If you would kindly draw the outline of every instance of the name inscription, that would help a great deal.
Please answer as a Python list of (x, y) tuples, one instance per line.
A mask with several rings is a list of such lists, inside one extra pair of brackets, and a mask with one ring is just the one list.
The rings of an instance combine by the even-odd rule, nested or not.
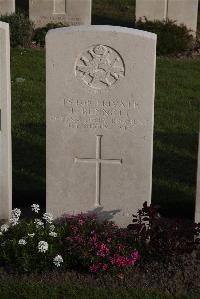
[(127, 101), (113, 99), (103, 100), (86, 100), (78, 99), (66, 98), (62, 100), (63, 102), (63, 111), (57, 115), (53, 115), (50, 117), (51, 121), (58, 121), (63, 122), (66, 127), (74, 129), (117, 129), (121, 130), (126, 131), (126, 130), (133, 131), (136, 127), (144, 125), (140, 118), (140, 108), (139, 103), (131, 99)]

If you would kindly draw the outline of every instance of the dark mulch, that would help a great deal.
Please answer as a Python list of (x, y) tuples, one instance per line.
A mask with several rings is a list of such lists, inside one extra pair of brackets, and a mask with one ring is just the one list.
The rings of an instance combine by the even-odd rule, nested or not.
[(125, 276), (120, 274), (114, 277), (108, 274), (99, 276), (85, 274), (81, 274), (76, 272), (65, 272), (67, 273), (52, 272), (43, 274), (21, 275), (6, 274), (2, 271), (0, 274), (0, 280), (8, 282), (31, 282), (35, 283), (37, 282), (52, 285), (71, 285), (79, 287), (90, 287), (94, 288), (96, 287), (117, 288), (122, 287), (138, 289), (150, 292), (154, 291), (169, 295), (200, 295), (200, 256), (196, 252), (195, 254), (176, 257), (172, 258), (170, 262), (151, 262), (142, 266), (136, 267), (130, 274)]

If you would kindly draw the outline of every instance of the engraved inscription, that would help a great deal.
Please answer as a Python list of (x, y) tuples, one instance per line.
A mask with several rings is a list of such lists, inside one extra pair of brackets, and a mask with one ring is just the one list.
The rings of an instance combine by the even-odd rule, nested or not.
[(74, 160), (75, 163), (91, 163), (96, 164), (96, 188), (95, 203), (95, 207), (100, 207), (101, 205), (101, 197), (100, 199), (101, 191), (101, 164), (122, 164), (122, 159), (102, 159), (101, 156), (101, 139), (103, 136), (101, 135), (97, 135), (96, 138), (96, 158), (77, 158), (77, 156)]
[(105, 45), (96, 45), (91, 47), (83, 53), (78, 58), (76, 62), (75, 68), (75, 72), (76, 76), (82, 80), (89, 87), (100, 90), (101, 89), (105, 89), (110, 87), (118, 81), (125, 76), (125, 67), (123, 59), (117, 51)]
[(93, 98), (89, 99), (83, 99), (63, 98), (63, 108), (61, 113), (57, 115), (53, 115), (50, 117), (51, 121), (63, 122), (64, 126), (73, 129), (88, 129), (93, 130), (100, 129), (104, 129), (108, 130), (113, 129), (117, 129), (121, 131), (127, 131), (134, 132), (135, 128), (138, 127), (144, 126), (144, 122), (141, 118), (140, 113), (141, 108), (138, 102), (130, 98), (125, 100), (121, 99), (100, 99), (98, 100)]

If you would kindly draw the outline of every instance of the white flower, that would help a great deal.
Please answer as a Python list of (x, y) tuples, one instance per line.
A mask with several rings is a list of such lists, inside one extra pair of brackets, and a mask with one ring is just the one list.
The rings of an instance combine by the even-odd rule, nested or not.
[(28, 235), (28, 236), (32, 238), (35, 236), (35, 233), (30, 234), (29, 232)]
[(26, 240), (22, 239), (21, 238), (18, 242), (19, 245), (26, 245), (27, 244)]
[(0, 236), (4, 235), (2, 234), (4, 233), (0, 232)]
[(10, 223), (14, 226), (18, 224), (21, 213), (21, 210), (17, 208), (13, 210), (12, 209), (11, 214)]
[(34, 225), (35, 223), (37, 227), (44, 227), (44, 223), (39, 219), (35, 219), (34, 221)]
[(53, 215), (50, 213), (46, 213), (43, 215), (43, 219), (48, 223), (51, 224), (53, 221)]
[(31, 205), (32, 211), (35, 211), (33, 212), (38, 213), (40, 210), (40, 206), (37, 204), (33, 204)]
[(9, 225), (7, 224), (3, 224), (5, 225), (2, 225), (0, 229), (2, 233), (3, 232), (7, 232), (9, 228)]
[(63, 259), (61, 255), (58, 255), (53, 258), (53, 262), (56, 267), (60, 267), (60, 264), (63, 263)]
[(57, 233), (52, 231), (48, 234), (50, 235), (48, 236), (57, 237)]
[(44, 252), (45, 253), (48, 249), (48, 243), (44, 241), (40, 241), (38, 244), (38, 252)]
[(11, 213), (11, 217), (14, 216), (12, 217), (19, 218), (21, 214), (21, 210), (17, 208), (16, 208), (12, 210)]
[(49, 226), (49, 230), (52, 231), (56, 230), (55, 229), (55, 224), (54, 226), (53, 224)]
[(16, 226), (19, 222), (19, 220), (15, 218), (12, 219), (11, 217), (10, 222), (12, 226)]

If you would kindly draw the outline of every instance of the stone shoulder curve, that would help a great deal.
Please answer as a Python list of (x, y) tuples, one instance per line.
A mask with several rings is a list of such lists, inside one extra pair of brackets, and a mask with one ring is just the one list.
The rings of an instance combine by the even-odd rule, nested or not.
[(121, 33), (128, 34), (139, 37), (146, 38), (156, 41), (157, 39), (157, 35), (153, 33), (136, 29), (129, 28), (125, 27), (116, 26), (104, 25), (97, 25), (85, 26), (81, 25), (83, 26), (75, 26), (65, 27), (53, 29), (49, 31), (48, 32), (46, 37), (47, 39), (52, 35), (60, 33), (66, 34), (64, 33), (87, 32), (98, 32)]

